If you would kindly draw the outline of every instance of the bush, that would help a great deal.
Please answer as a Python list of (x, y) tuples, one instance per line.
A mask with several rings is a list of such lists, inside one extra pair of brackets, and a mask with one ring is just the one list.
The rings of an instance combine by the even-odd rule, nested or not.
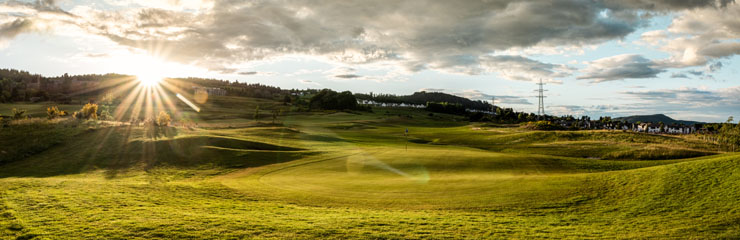
[(50, 120), (54, 119), (60, 116), (63, 116), (63, 112), (59, 110), (56, 106), (52, 106), (47, 108), (47, 118)]
[(84, 119), (84, 117), (82, 113), (82, 112), (75, 111), (72, 115), (75, 119)]
[(97, 114), (98, 106), (97, 104), (89, 103), (85, 105), (84, 105), (82, 109), (79, 111), (74, 113), (73, 116), (77, 119), (92, 119), (97, 120), (98, 118)]
[(522, 123), (521, 126), (529, 129), (536, 130), (565, 130), (562, 126), (555, 124), (549, 121), (535, 121), (537, 122), (532, 122)]
[(99, 117), (102, 120), (114, 120), (113, 116), (111, 114), (108, 110), (104, 110), (102, 111), (101, 112), (101, 113)]
[(171, 120), (171, 119), (170, 115), (163, 111), (160, 111), (158, 115), (156, 120), (156, 124), (159, 126), (167, 126), (170, 124)]
[(27, 117), (25, 115), (26, 111), (21, 109), (21, 110), (14, 108), (12, 110), (13, 117), (11, 117), (15, 120), (23, 119)]

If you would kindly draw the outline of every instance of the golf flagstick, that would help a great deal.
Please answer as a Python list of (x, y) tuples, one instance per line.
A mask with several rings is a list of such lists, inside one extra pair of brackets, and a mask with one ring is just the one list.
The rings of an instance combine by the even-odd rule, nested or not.
[(405, 149), (407, 152), (408, 148), (408, 128), (406, 128), (405, 133), (406, 134), (404, 134), (406, 138)]

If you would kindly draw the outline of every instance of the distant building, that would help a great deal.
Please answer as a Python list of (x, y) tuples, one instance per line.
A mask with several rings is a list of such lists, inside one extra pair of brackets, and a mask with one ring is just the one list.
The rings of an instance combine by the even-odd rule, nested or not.
[(387, 103), (377, 102), (370, 100), (357, 100), (358, 104), (375, 106), (382, 107), (391, 107), (412, 108), (424, 108), (427, 106), (419, 104), (393, 103)]
[(227, 95), (227, 91), (223, 89), (219, 88), (203, 87), (201, 87), (193, 86), (193, 92), (194, 94), (203, 93), (203, 92), (206, 93), (211, 96), (223, 96)]

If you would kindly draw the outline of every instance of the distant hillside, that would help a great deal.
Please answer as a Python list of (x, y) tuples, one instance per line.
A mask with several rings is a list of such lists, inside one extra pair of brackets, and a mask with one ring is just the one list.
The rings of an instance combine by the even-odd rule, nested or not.
[(476, 101), (461, 97), (445, 93), (437, 92), (428, 92), (423, 91), (419, 92), (416, 92), (411, 95), (405, 95), (401, 96), (389, 94), (366, 94), (356, 93), (355, 95), (357, 99), (364, 100), (370, 100), (378, 102), (391, 103), (419, 104), (423, 105), (429, 102), (444, 102), (463, 105), (465, 108), (481, 110), (490, 110), (492, 106), (488, 103), (480, 100)]
[(684, 124), (688, 125), (699, 124), (703, 122), (692, 121), (676, 120), (663, 114), (655, 114), (653, 115), (639, 115), (623, 117), (615, 118), (612, 120), (620, 121), (624, 121), (632, 123), (638, 122), (650, 122), (655, 123), (662, 122), (666, 124)]

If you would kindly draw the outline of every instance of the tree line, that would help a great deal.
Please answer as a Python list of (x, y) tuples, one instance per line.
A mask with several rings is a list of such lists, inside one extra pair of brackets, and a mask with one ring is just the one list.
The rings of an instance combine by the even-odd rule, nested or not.
[(423, 91), (419, 92), (416, 92), (410, 95), (404, 95), (400, 96), (391, 94), (375, 94), (371, 92), (368, 94), (356, 93), (355, 97), (360, 100), (367, 100), (384, 103), (389, 103), (421, 105), (425, 105), (430, 102), (435, 103), (459, 104), (460, 105), (467, 109), (471, 109), (483, 111), (490, 111), (494, 108), (490, 103), (479, 100), (471, 100), (466, 98), (439, 92), (430, 92)]
[[(52, 77), (45, 77), (38, 74), (32, 74), (28, 72), (14, 69), (0, 69), (0, 102), (5, 103), (9, 102), (38, 101), (54, 101), (62, 103), (67, 103), (71, 101), (71, 97), (83, 98), (97, 96), (104, 92), (106, 89), (96, 87), (100, 82), (109, 81), (122, 80), (127, 77), (131, 78), (131, 76), (116, 74), (97, 74), (75, 75), (64, 74), (60, 76)], [(117, 86), (116, 81), (106, 85)]]

